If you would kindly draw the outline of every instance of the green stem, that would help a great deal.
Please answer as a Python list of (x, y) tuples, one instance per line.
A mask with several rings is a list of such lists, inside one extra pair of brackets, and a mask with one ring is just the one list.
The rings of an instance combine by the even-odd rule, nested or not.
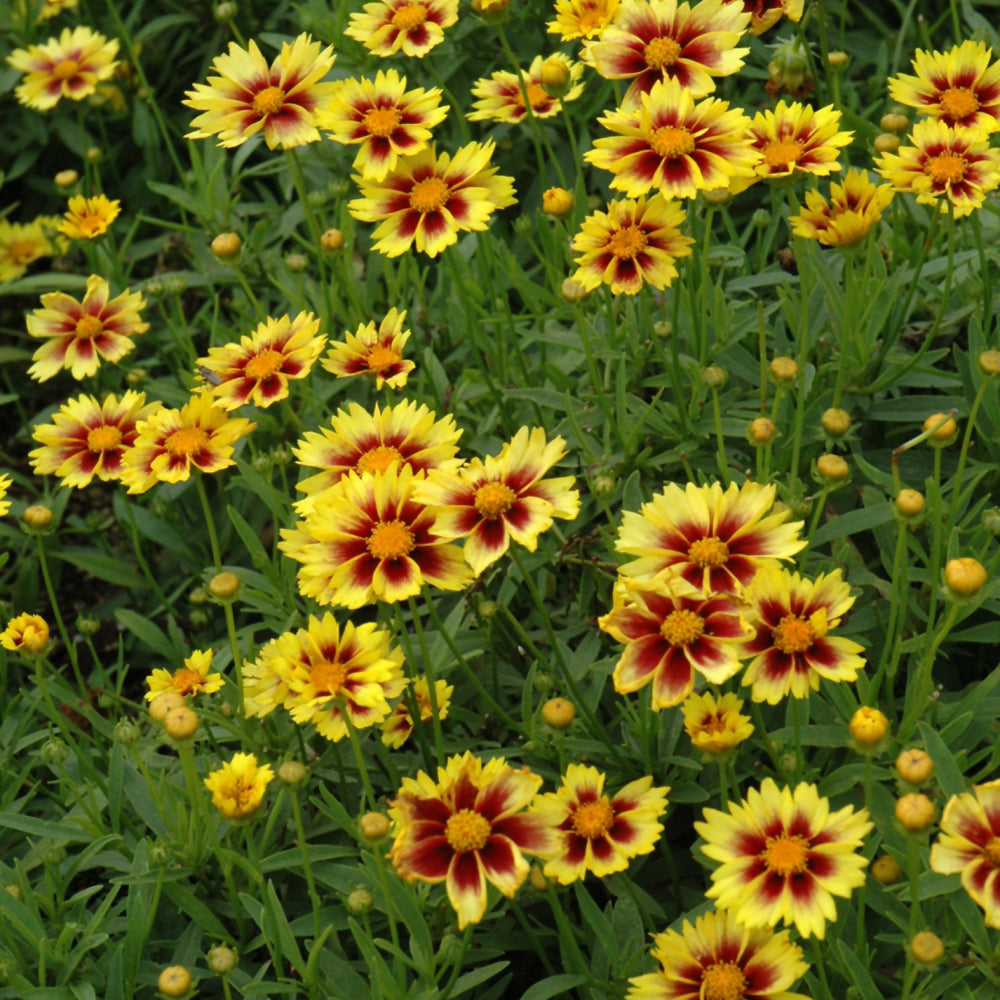
[(372, 810), (376, 808), (377, 797), (372, 786), (367, 766), (361, 746), (358, 733), (348, 713), (346, 706), (340, 703), (340, 711), (346, 726), (355, 760), (364, 788), (368, 801), (368, 808)]
[(196, 488), (202, 508), (208, 533), (214, 566), (217, 573), (222, 569), (221, 552), (213, 516), (202, 474), (197, 472), (194, 476)]
[(296, 787), (288, 789), (291, 800), (297, 839), (308, 889), (308, 893), (313, 907), (313, 932), (315, 940), (319, 938), (321, 932), (320, 919), (321, 901), (314, 879), (298, 795)]
[[(411, 617), (417, 636), (427, 680), (428, 694), (432, 717), (431, 719), (437, 760), (439, 764), (443, 765), (445, 758), (442, 729), (436, 690), (436, 676), (425, 633), (415, 599), (411, 595), (409, 602)], [(425, 595), (426, 601), (430, 601), (429, 595)]]
[(35, 535), (36, 549), (39, 563), (48, 599), (61, 637), (72, 668), (81, 698), (84, 706), (89, 706), (89, 692), (81, 672), (75, 643), (71, 640), (60, 611), (57, 597), (52, 581), (47, 561), (42, 535)]

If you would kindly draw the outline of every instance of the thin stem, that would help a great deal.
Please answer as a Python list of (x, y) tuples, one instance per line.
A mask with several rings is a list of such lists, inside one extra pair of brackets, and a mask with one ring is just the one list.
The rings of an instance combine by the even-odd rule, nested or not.
[(71, 640), (60, 611), (57, 596), (53, 586), (45, 552), (43, 540), (40, 535), (35, 535), (36, 549), (46, 591), (55, 620), (73, 670), (80, 695), (84, 705), (89, 705), (89, 692), (81, 672), (75, 643)]
[(311, 863), (297, 790), (294, 786), (287, 790), (291, 798), (293, 815), (296, 830), (296, 834), (309, 894), (313, 909), (313, 928), (314, 938), (319, 938), (321, 931), (320, 921), (321, 899), (317, 890), (312, 870)]

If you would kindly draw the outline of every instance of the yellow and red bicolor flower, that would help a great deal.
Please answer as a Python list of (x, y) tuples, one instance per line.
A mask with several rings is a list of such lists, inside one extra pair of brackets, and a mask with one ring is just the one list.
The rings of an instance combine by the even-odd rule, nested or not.
[(584, 67), (582, 63), (573, 61), (563, 54), (556, 53), (549, 58), (561, 62), (567, 71), (568, 89), (561, 97), (552, 96), (543, 86), (542, 68), (546, 58), (539, 54), (533, 59), (527, 71), (521, 70), (519, 75), (503, 70), (492, 73), (490, 77), (478, 80), (472, 88), (472, 95), (477, 98), (466, 117), (472, 121), (493, 121), (510, 124), (521, 123), (527, 116), (525, 93), (530, 104), (532, 116), (539, 119), (553, 117), (559, 113), (561, 104), (574, 100), (583, 92), (582, 76)]
[(729, 802), (728, 812), (705, 808), (705, 821), (693, 824), (704, 841), (703, 853), (720, 864), (712, 874), (712, 884), (706, 895), (748, 928), (773, 927), (780, 921), (795, 925), (802, 937), (825, 937), (826, 922), (836, 920), (835, 896), (849, 897), (852, 890), (864, 884), (864, 868), (868, 862), (857, 850), (873, 827), (866, 810), (855, 811), (851, 805), (832, 813), (829, 800), (819, 795), (816, 785), (801, 783), (794, 788), (780, 787), (768, 777), (758, 789), (751, 788), (742, 803)]
[(692, 692), (698, 673), (714, 684), (721, 684), (739, 671), (738, 644), (745, 636), (739, 608), (730, 595), (713, 595), (708, 597), (679, 578), (667, 574), (649, 584), (625, 580), (616, 584), (613, 609), (598, 620), (599, 627), (626, 646), (612, 677), (617, 693), (631, 693), (651, 684), (651, 703), (654, 711), (680, 704)]
[(570, 763), (557, 792), (537, 796), (531, 811), (556, 832), (556, 842), (544, 865), (544, 876), (555, 878), (564, 886), (583, 879), (589, 871), (599, 877), (625, 870), (632, 858), (652, 852), (664, 828), (659, 820), (667, 806), (668, 787), (653, 787), (653, 777), (646, 776), (631, 782), (613, 796), (604, 792), (605, 775), (594, 767)]
[(760, 567), (772, 561), (790, 559), (807, 544), (798, 537), (803, 522), (786, 522), (786, 513), (768, 515), (775, 499), (776, 487), (749, 482), (739, 486), (732, 484), (724, 491), (719, 483), (702, 486), (669, 484), (638, 512), (625, 511), (616, 547), (618, 551), (638, 557), (619, 570), (626, 577), (647, 581), (668, 568), (704, 593), (735, 593), (750, 582)]
[(0, 634), (0, 646), (10, 651), (19, 653), (29, 658), (43, 655), (48, 648), (50, 633), (48, 623), (39, 615), (28, 613), (22, 613), (9, 620), (4, 630)]
[(866, 171), (848, 169), (842, 184), (831, 183), (829, 201), (815, 189), (805, 191), (805, 206), (798, 215), (788, 218), (794, 233), (805, 238), (814, 239), (827, 246), (849, 246), (862, 240), (881, 219), (882, 213), (894, 196), (892, 186), (888, 184), (876, 185), (870, 181)]
[(694, 98), (703, 97), (716, 89), (715, 78), (738, 73), (750, 48), (735, 48), (751, 20), (750, 14), (722, 0), (701, 0), (693, 6), (673, 0), (624, 0), (621, 9), (597, 40), (585, 43), (584, 58), (600, 75), (610, 79), (628, 79), (632, 81), (622, 103), (624, 108), (638, 106), (640, 93), (649, 93), (656, 82), (675, 78)]
[(933, 116), (948, 125), (970, 127), (992, 132), (1000, 128), (1000, 61), (992, 61), (993, 52), (984, 42), (967, 40), (945, 52), (918, 50), (912, 62), (915, 75), (902, 74), (888, 81), (891, 98), (898, 103), (915, 108), (922, 114)]
[(250, 40), (247, 51), (230, 41), (228, 53), (216, 57), (211, 67), (218, 76), (209, 76), (207, 85), (195, 83), (183, 104), (202, 113), (191, 122), (194, 129), (185, 138), (202, 139), (217, 136), (221, 147), (236, 147), (261, 132), (269, 149), (293, 147), (321, 140), (316, 124), (316, 112), (328, 102), (336, 87), (334, 82), (321, 82), (336, 60), (331, 46), (324, 49), (307, 34), (301, 34), (291, 44), (284, 42), (280, 53), (269, 65), (254, 41)]
[[(408, 739), (414, 727), (414, 722), (407, 699), (402, 697), (390, 716), (381, 725), (383, 743), (393, 749), (400, 749)], [(410, 687), (420, 718), (423, 722), (428, 723), (432, 720), (434, 709), (431, 702), (428, 678), (424, 675), (416, 679)], [(450, 699), (455, 687), (440, 679), (435, 681), (434, 691), (438, 718), (443, 720), (447, 717)]]
[(37, 474), (62, 476), (61, 486), (84, 488), (96, 477), (103, 481), (120, 479), (123, 469), (123, 455), (133, 444), (137, 435), (137, 424), (158, 410), (161, 404), (155, 401), (147, 404), (145, 394), (127, 390), (120, 400), (114, 395), (107, 395), (102, 403), (92, 396), (81, 396), (69, 400), (53, 415), (51, 424), (36, 425), (32, 433), (33, 438), (41, 446), (30, 451), (29, 458), (33, 469)]
[(216, 405), (226, 410), (232, 410), (249, 403), (265, 408), (286, 397), (289, 391), (289, 381), (305, 378), (325, 346), (326, 336), (318, 333), (320, 322), (312, 313), (300, 312), (292, 319), (285, 315), (278, 319), (268, 318), (258, 325), (252, 336), (243, 336), (238, 344), (233, 343), (209, 349), (208, 356), (198, 360), (196, 374), (200, 381), (205, 381)]
[(787, 696), (802, 698), (819, 689), (821, 679), (832, 681), (854, 681), (866, 662), (860, 654), (864, 649), (858, 643), (840, 636), (830, 636), (829, 632), (838, 627), (855, 600), (839, 569), (812, 580), (805, 579), (782, 568), (768, 566), (760, 569), (742, 597), (748, 606), (747, 617), (755, 634), (742, 645), (741, 656), (752, 658), (741, 683), (752, 686), (752, 701), (776, 704)]
[(145, 700), (152, 701), (158, 696), (168, 691), (174, 691), (186, 697), (201, 693), (210, 694), (217, 692), (223, 687), (224, 679), (220, 673), (210, 673), (213, 654), (211, 650), (194, 650), (190, 656), (184, 659), (183, 666), (175, 671), (160, 668), (153, 670), (146, 680), (149, 689), (145, 695)]
[(558, 34), (564, 42), (581, 38), (586, 39), (600, 35), (617, 14), (621, 0), (556, 0), (556, 18), (546, 24), (549, 33)]
[(211, 772), (204, 780), (205, 787), (211, 792), (213, 804), (225, 818), (235, 820), (248, 819), (259, 809), (268, 785), (274, 779), (274, 772), (269, 764), (259, 765), (254, 754), (236, 753), (232, 759)]
[(542, 478), (565, 454), (565, 441), (560, 437), (547, 441), (544, 429), (522, 427), (497, 455), (473, 459), (456, 473), (433, 471), (414, 488), (418, 501), (438, 508), (436, 532), (448, 539), (465, 538), (464, 556), (477, 576), (506, 553), (512, 540), (534, 552), (539, 534), (551, 527), (554, 518), (574, 519), (579, 511), (579, 493), (573, 487), (573, 477)]
[(444, 29), (453, 25), (458, 19), (458, 0), (385, 0), (385, 2), (365, 3), (363, 12), (355, 12), (350, 15), (350, 23), (343, 33), (359, 42), (376, 55), (389, 56), (401, 51), (405, 56), (422, 57), (444, 40)]
[(408, 375), (416, 367), (414, 362), (403, 357), (404, 348), (411, 335), (411, 331), (403, 329), (407, 311), (392, 308), (377, 327), (374, 321), (360, 325), (354, 334), (345, 331), (346, 340), (333, 342), (322, 364), (325, 369), (339, 377), (367, 374), (375, 377), (377, 390), (381, 390), (384, 385), (397, 389), (406, 385)]
[(91, 275), (87, 281), (84, 297), (80, 302), (64, 292), (54, 292), (41, 296), (42, 307), (26, 317), (27, 330), (31, 336), (46, 341), (35, 351), (28, 375), (39, 381), (45, 381), (68, 368), (74, 378), (81, 379), (96, 373), (102, 360), (115, 364), (135, 347), (134, 337), (147, 331), (150, 325), (142, 321), (139, 312), (146, 305), (141, 293), (126, 291), (111, 300), (109, 283), (98, 275)]
[(779, 178), (801, 173), (825, 176), (841, 169), (838, 159), (840, 149), (851, 142), (854, 133), (841, 131), (839, 127), (841, 112), (830, 106), (817, 110), (808, 105), (781, 101), (775, 109), (756, 113), (750, 125), (749, 134), (752, 145), (758, 152), (759, 158), (755, 171), (759, 177)]
[(543, 780), (525, 768), (514, 770), (500, 757), (484, 763), (468, 752), (451, 758), (438, 771), (437, 782), (421, 770), (415, 779), (405, 778), (390, 811), (396, 835), (389, 856), (400, 876), (409, 881), (445, 884), (448, 898), (457, 915), (459, 929), (480, 921), (487, 910), (489, 883), (511, 898), (527, 877), (530, 868), (522, 853), (541, 854), (550, 849), (554, 835), (544, 822), (526, 810)]
[(749, 30), (752, 35), (758, 36), (778, 22), (783, 16), (794, 22), (799, 22), (802, 17), (804, 6), (804, 0), (724, 0), (728, 5), (737, 6), (742, 3), (743, 9), (751, 15), (751, 21)]
[(743, 701), (732, 693), (725, 693), (718, 697), (710, 693), (699, 694), (691, 693), (682, 704), (685, 729), (694, 746), (705, 754), (720, 755), (737, 746), (752, 735), (754, 728), (749, 717), (742, 715)]

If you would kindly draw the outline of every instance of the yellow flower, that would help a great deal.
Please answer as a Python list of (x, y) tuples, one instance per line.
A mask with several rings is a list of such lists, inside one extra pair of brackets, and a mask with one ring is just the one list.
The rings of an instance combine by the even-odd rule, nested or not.
[(540, 54), (534, 58), (527, 70), (520, 70), (518, 74), (503, 70), (495, 71), (490, 77), (477, 80), (472, 89), (472, 95), (478, 99), (473, 104), (473, 111), (465, 116), (471, 121), (491, 121), (513, 124), (523, 121), (527, 116), (525, 92), (534, 118), (548, 118), (559, 114), (561, 104), (578, 98), (583, 92), (582, 76), (584, 67), (582, 63), (573, 61), (560, 52), (549, 59), (557, 60), (565, 71), (568, 90), (560, 97), (552, 96), (543, 83), (543, 58)]
[(324, 368), (340, 378), (361, 374), (373, 375), (379, 390), (385, 385), (394, 388), (401, 388), (406, 385), (408, 375), (416, 366), (413, 360), (403, 360), (403, 350), (412, 332), (403, 328), (407, 311), (393, 308), (385, 316), (377, 327), (374, 321), (359, 326), (354, 334), (345, 331), (346, 340), (331, 343), (330, 348), (322, 363)]
[(547, 23), (547, 32), (560, 35), (563, 41), (570, 41), (580, 38), (585, 39), (600, 35), (604, 29), (614, 18), (618, 10), (621, 0), (557, 0), (555, 8), (557, 18)]
[(154, 669), (146, 679), (149, 689), (145, 695), (146, 700), (150, 701), (167, 691), (174, 691), (186, 696), (201, 693), (211, 694), (221, 689), (224, 683), (222, 675), (218, 673), (209, 673), (212, 659), (212, 650), (196, 650), (182, 662), (184, 666), (173, 672), (163, 669)]
[[(382, 742), (393, 749), (402, 748), (415, 726), (406, 699), (401, 699), (389, 718), (381, 724), (382, 734)], [(430, 698), (428, 678), (424, 675), (414, 681), (411, 690), (422, 721), (428, 723), (432, 721), (433, 711)], [(450, 700), (454, 688), (443, 680), (435, 680), (435, 698), (439, 720), (447, 717)]]
[(796, 235), (816, 240), (825, 246), (847, 246), (861, 241), (879, 220), (894, 195), (891, 185), (885, 184), (877, 186), (869, 180), (866, 171), (847, 170), (843, 184), (831, 183), (829, 201), (815, 190), (805, 191), (805, 207), (798, 216), (792, 216), (789, 220)]
[(48, 645), (49, 637), (49, 627), (45, 620), (37, 615), (24, 613), (8, 621), (6, 628), (0, 635), (0, 644), (7, 650), (18, 652), (27, 657), (43, 655)]
[(749, 132), (752, 143), (762, 157), (755, 171), (760, 177), (781, 178), (804, 172), (823, 177), (841, 169), (838, 160), (840, 148), (850, 143), (854, 133), (839, 131), (841, 112), (831, 105), (818, 110), (806, 105), (781, 101), (774, 110), (756, 114), (751, 124)]
[(0, 474), (0, 516), (4, 516), (9, 510), (11, 501), (5, 498), (9, 489), (12, 484), (12, 480), (8, 474)]
[(409, 57), (422, 57), (445, 38), (443, 31), (458, 20), (458, 0), (424, 0), (417, 2), (410, 0), (385, 0), (385, 2), (365, 3), (363, 12), (351, 12), (349, 25), (343, 33), (359, 42), (376, 55), (385, 57), (400, 52)]
[(104, 234), (120, 212), (120, 200), (111, 201), (103, 193), (87, 199), (83, 194), (71, 196), (65, 218), (58, 227), (58, 231), (73, 239), (88, 240)]
[(275, 777), (271, 765), (258, 766), (256, 755), (237, 752), (231, 760), (209, 774), (204, 783), (212, 794), (212, 802), (227, 819), (240, 819), (252, 816), (260, 806), (268, 784)]
[(724, 753), (750, 737), (754, 730), (749, 718), (740, 713), (744, 703), (735, 694), (727, 693), (717, 697), (709, 693), (701, 694), (691, 693), (681, 705), (686, 730), (694, 746), (705, 753), (716, 755)]
[(46, 217), (39, 217), (28, 223), (13, 223), (5, 219), (0, 219), (0, 282), (14, 281), (24, 275), (29, 265), (41, 257), (54, 256), (58, 249), (46, 232), (46, 225), (50, 220)]

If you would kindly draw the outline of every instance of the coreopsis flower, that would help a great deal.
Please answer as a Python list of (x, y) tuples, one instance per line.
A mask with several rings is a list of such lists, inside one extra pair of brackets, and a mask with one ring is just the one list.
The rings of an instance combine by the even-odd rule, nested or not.
[(755, 731), (749, 717), (740, 714), (744, 703), (735, 694), (727, 693), (717, 696), (710, 693), (699, 694), (691, 693), (682, 704), (682, 710), (686, 732), (696, 748), (707, 754), (719, 755), (735, 747), (748, 738)]
[(674, 79), (694, 98), (702, 98), (716, 89), (715, 78), (737, 73), (750, 49), (735, 47), (752, 19), (749, 14), (722, 0), (701, 0), (693, 6), (673, 0), (624, 0), (621, 9), (597, 40), (585, 42), (585, 59), (600, 75), (610, 79), (627, 79), (632, 81), (622, 101), (623, 109), (638, 106), (640, 93), (649, 93), (657, 82)]
[(668, 568), (705, 593), (736, 593), (750, 582), (760, 566), (779, 559), (789, 560), (807, 544), (797, 537), (803, 522), (786, 522), (786, 514), (767, 515), (775, 499), (776, 486), (748, 482), (740, 486), (732, 484), (724, 491), (719, 483), (702, 486), (669, 484), (638, 512), (625, 511), (615, 549), (638, 558), (620, 568), (623, 575), (640, 580), (649, 580)]
[[(405, 698), (400, 700), (390, 716), (381, 724), (383, 744), (393, 749), (400, 749), (408, 739), (414, 727), (414, 722), (409, 706)], [(434, 712), (431, 702), (428, 678), (424, 675), (416, 679), (410, 688), (421, 719), (425, 723), (429, 723), (432, 719)], [(443, 680), (436, 680), (434, 689), (438, 718), (443, 720), (447, 717), (450, 700), (454, 687)]]
[(632, 781), (612, 796), (604, 792), (605, 775), (596, 768), (580, 764), (569, 764), (558, 791), (538, 796), (530, 811), (555, 831), (556, 842), (544, 862), (544, 876), (557, 879), (563, 886), (585, 878), (588, 871), (601, 877), (626, 869), (633, 858), (652, 852), (664, 828), (659, 820), (667, 806), (668, 787), (653, 787), (653, 778), (648, 776)]
[(350, 472), (292, 529), (283, 529), (279, 549), (299, 563), (298, 584), (300, 593), (324, 605), (332, 604), (356, 608), (373, 601), (397, 602), (418, 594), (424, 582), (444, 590), (462, 590), (472, 578), (459, 549), (437, 533), (435, 511), (414, 499), (415, 474), (412, 468), (394, 463), (383, 472), (363, 476)]
[(598, 619), (598, 626), (626, 647), (612, 674), (617, 693), (633, 693), (651, 684), (651, 704), (654, 711), (680, 704), (692, 692), (698, 673), (714, 684), (721, 684), (739, 671), (738, 645), (744, 634), (739, 607), (729, 595), (706, 595), (679, 578), (666, 575), (650, 584), (623, 580), (616, 584), (612, 611)]
[(212, 393), (201, 390), (193, 393), (189, 401), (181, 409), (161, 408), (137, 424), (137, 435), (132, 448), (125, 452), (121, 480), (131, 494), (144, 493), (160, 482), (176, 483), (190, 479), (193, 467), (206, 474), (217, 472), (234, 464), (232, 457), (235, 442), (255, 428), (256, 424), (244, 418), (230, 418), (225, 411), (213, 405)]
[(15, 49), (7, 58), (9, 65), (25, 74), (24, 80), (14, 91), (20, 104), (43, 111), (53, 108), (64, 97), (79, 101), (95, 93), (98, 83), (110, 78), (119, 64), (115, 58), (120, 47), (117, 39), (110, 40), (84, 26), (73, 28), (65, 27), (58, 38), (53, 37), (41, 45), (29, 45), (27, 49)]
[(849, 246), (861, 241), (880, 220), (882, 213), (894, 196), (891, 184), (876, 185), (870, 181), (866, 171), (849, 169), (846, 173), (842, 184), (831, 183), (829, 201), (815, 189), (805, 191), (805, 206), (799, 215), (790, 217), (789, 221), (795, 234), (805, 238), (814, 239), (827, 246)]
[(374, 321), (360, 325), (354, 334), (345, 331), (346, 340), (333, 342), (322, 364), (325, 369), (339, 377), (346, 377), (361, 374), (374, 375), (376, 382), (376, 389), (381, 390), (384, 385), (397, 389), (405, 386), (410, 372), (416, 367), (414, 362), (403, 357), (404, 348), (411, 335), (411, 331), (403, 329), (407, 311), (392, 308), (377, 327)]
[(661, 964), (656, 972), (632, 978), (626, 1000), (808, 1000), (803, 995), (786, 992), (808, 969), (801, 948), (790, 940), (788, 931), (775, 932), (769, 928), (749, 929), (739, 922), (731, 911), (715, 910), (697, 917), (693, 925), (685, 919), (679, 932), (671, 930), (655, 935), (651, 956)]
[(47, 217), (40, 217), (28, 223), (10, 222), (7, 218), (0, 219), (0, 283), (16, 280), (24, 275), (29, 265), (40, 258), (55, 256), (57, 248), (46, 232)]
[(749, 30), (752, 35), (758, 36), (778, 22), (783, 16), (794, 22), (799, 22), (802, 17), (804, 6), (804, 0), (724, 0), (728, 5), (737, 6), (742, 3), (744, 10), (752, 15)]
[(694, 241), (680, 232), (686, 216), (680, 205), (656, 194), (649, 198), (616, 200), (609, 203), (607, 213), (596, 212), (583, 220), (580, 231), (573, 239), (573, 249), (582, 255), (574, 259), (577, 269), (572, 278), (589, 291), (608, 283), (613, 294), (636, 294), (647, 284), (656, 289), (667, 287), (677, 275), (676, 260), (689, 255)]
[(20, 653), (24, 656), (31, 657), (43, 655), (48, 647), (49, 637), (49, 626), (41, 616), (28, 613), (22, 613), (8, 621), (4, 630), (0, 635), (0, 644), (7, 650)]
[(992, 61), (993, 52), (984, 42), (967, 40), (945, 52), (918, 50), (911, 63), (916, 75), (902, 74), (888, 81), (891, 98), (898, 103), (915, 108), (922, 114), (933, 116), (948, 125), (978, 128), (990, 133), (1000, 128), (1000, 61)]
[(203, 139), (217, 136), (222, 147), (235, 147), (261, 132), (269, 149), (294, 147), (321, 140), (321, 136), (316, 126), (316, 111), (331, 99), (336, 83), (321, 81), (335, 62), (332, 45), (324, 49), (307, 34), (301, 34), (291, 44), (284, 42), (280, 53), (269, 65), (254, 41), (250, 39), (247, 51), (230, 41), (228, 53), (216, 57), (211, 68), (219, 75), (208, 77), (208, 84), (194, 84), (182, 104), (202, 113), (191, 122), (194, 129), (185, 138)]
[(801, 783), (793, 790), (766, 778), (759, 789), (750, 789), (742, 803), (729, 802), (728, 813), (705, 808), (705, 821), (693, 824), (705, 842), (702, 852), (721, 864), (712, 874), (712, 884), (706, 895), (748, 928), (773, 927), (780, 921), (795, 925), (802, 937), (825, 937), (826, 922), (837, 919), (834, 896), (847, 897), (864, 882), (867, 860), (857, 851), (873, 827), (866, 810), (855, 811), (850, 805), (831, 813), (829, 800), (819, 795), (816, 785)]
[(382, 222), (374, 232), (374, 249), (390, 257), (400, 256), (415, 244), (417, 250), (433, 257), (456, 242), (458, 231), (484, 231), (493, 212), (515, 204), (512, 178), (497, 174), (498, 168), (490, 165), (494, 144), (491, 140), (481, 144), (473, 142), (459, 149), (452, 158), (447, 152), (438, 156), (433, 146), (403, 160), (379, 183), (355, 177), (363, 196), (348, 203), (353, 218), (368, 222)]
[(349, 403), (347, 410), (338, 410), (329, 427), (316, 432), (306, 432), (292, 451), (299, 465), (323, 471), (300, 482), (297, 488), (307, 496), (295, 503), (296, 511), (306, 514), (350, 471), (362, 475), (383, 471), (396, 462), (422, 476), (432, 469), (455, 471), (462, 465), (457, 444), (462, 432), (449, 413), (438, 420), (434, 411), (412, 400), (405, 400), (393, 406), (375, 406), (371, 414), (357, 403)]
[(48, 380), (66, 368), (76, 380), (96, 373), (102, 360), (111, 363), (118, 362), (135, 347), (133, 337), (144, 333), (150, 325), (142, 321), (139, 313), (146, 303), (140, 292), (126, 291), (111, 300), (108, 281), (92, 274), (87, 281), (84, 297), (80, 302), (64, 292), (54, 292), (41, 296), (42, 307), (26, 317), (28, 334), (45, 342), (35, 352), (28, 374), (39, 382)]
[(11, 478), (8, 474), (4, 473), (0, 475), (0, 517), (6, 515), (10, 509), (11, 501), (7, 498), (7, 494), (13, 482)]
[(334, 743), (349, 735), (348, 723), (357, 730), (382, 723), (390, 713), (389, 701), (401, 693), (406, 683), (402, 672), (403, 652), (391, 647), (392, 634), (373, 623), (355, 624), (348, 622), (341, 628), (332, 614), (327, 613), (320, 619), (310, 616), (306, 628), (282, 634), (264, 646), (253, 663), (244, 662), (243, 671), (247, 715), (264, 717), (281, 704), (299, 725), (312, 723), (320, 734)]
[(547, 442), (544, 429), (523, 427), (502, 448), (499, 455), (473, 459), (455, 473), (432, 470), (424, 481), (416, 484), (414, 494), (419, 502), (438, 508), (435, 532), (446, 539), (465, 538), (464, 557), (477, 576), (506, 553), (512, 541), (532, 551), (536, 550), (538, 536), (551, 527), (554, 518), (574, 519), (579, 511), (579, 493), (573, 487), (573, 477), (543, 478), (565, 454), (565, 441), (559, 436)]
[(33, 469), (37, 474), (62, 476), (61, 485), (76, 488), (85, 488), (96, 477), (102, 481), (119, 480), (123, 470), (123, 456), (136, 440), (138, 422), (145, 419), (159, 408), (159, 402), (146, 403), (145, 393), (125, 391), (120, 400), (114, 395), (107, 395), (103, 402), (92, 396), (83, 395), (69, 400), (53, 415), (51, 424), (41, 424), (34, 427), (32, 437), (40, 446), (30, 452), (29, 457)]
[(399, 157), (413, 155), (426, 148), (431, 138), (431, 129), (443, 121), (449, 109), (447, 105), (440, 105), (441, 89), (424, 90), (420, 87), (406, 92), (406, 78), (391, 70), (377, 72), (375, 80), (350, 78), (338, 82), (337, 88), (327, 106), (318, 112), (318, 126), (329, 133), (329, 137), (342, 144), (360, 146), (352, 166), (367, 180), (381, 181), (395, 168)]
[(601, 34), (605, 28), (616, 16), (621, 0), (556, 0), (556, 18), (546, 24), (549, 33), (558, 34), (564, 42), (579, 39), (587, 39)]
[(175, 692), (185, 697), (200, 694), (212, 694), (223, 688), (224, 680), (220, 673), (210, 673), (213, 654), (211, 650), (196, 650), (183, 660), (183, 666), (174, 671), (161, 668), (154, 669), (146, 679), (148, 689), (144, 698), (149, 701), (168, 691)]
[(444, 29), (454, 24), (458, 18), (458, 0), (385, 0), (385, 2), (365, 3), (363, 12), (351, 12), (349, 25), (343, 33), (359, 42), (376, 55), (389, 56), (401, 51), (405, 56), (422, 57), (444, 40)]
[(230, 411), (249, 402), (264, 409), (288, 396), (290, 380), (302, 379), (307, 376), (326, 344), (326, 336), (319, 333), (320, 322), (312, 313), (300, 312), (291, 320), (287, 314), (278, 319), (269, 317), (259, 324), (251, 336), (242, 336), (238, 345), (234, 343), (209, 349), (208, 356), (197, 361), (197, 378), (209, 383), (207, 390), (212, 394), (215, 405)]
[(819, 176), (826, 176), (841, 169), (838, 159), (840, 149), (851, 142), (854, 133), (841, 131), (839, 127), (841, 112), (830, 106), (817, 110), (808, 105), (781, 101), (775, 109), (757, 113), (750, 124), (749, 135), (752, 144), (761, 156), (754, 171), (759, 177), (780, 178), (803, 172)]
[(511, 898), (527, 877), (530, 868), (522, 852), (541, 854), (550, 848), (554, 837), (543, 821), (525, 811), (543, 781), (527, 769), (513, 770), (502, 757), (484, 763), (467, 751), (464, 755), (451, 757), (444, 768), (439, 767), (437, 781), (421, 770), (415, 779), (406, 777), (390, 811), (396, 835), (389, 856), (399, 875), (410, 882), (445, 883), (448, 898), (458, 917), (459, 930), (480, 921), (487, 910), (487, 883)]
[(204, 780), (205, 787), (211, 792), (213, 805), (228, 819), (243, 819), (251, 817), (261, 805), (267, 786), (274, 777), (274, 772), (269, 763), (259, 767), (255, 754), (236, 753), (231, 761), (223, 763), (219, 768), (211, 772)]
[(886, 153), (875, 161), (876, 171), (898, 191), (912, 193), (920, 204), (937, 205), (942, 213), (949, 212), (949, 204), (955, 217), (963, 217), (982, 206), (986, 194), (1000, 186), (1000, 150), (990, 147), (988, 134), (979, 129), (949, 126), (937, 118), (929, 118), (916, 123), (909, 137), (911, 145), (901, 146), (895, 154)]
[(839, 569), (810, 581), (773, 565), (760, 569), (743, 595), (754, 636), (743, 644), (742, 655), (752, 658), (743, 677), (743, 685), (752, 685), (752, 701), (776, 704), (787, 696), (802, 698), (819, 689), (821, 679), (832, 681), (854, 681), (865, 664), (862, 645), (840, 636), (830, 636), (829, 632), (838, 627), (855, 600)]
[(472, 95), (478, 99), (472, 104), (473, 110), (465, 116), (471, 121), (492, 121), (510, 124), (516, 124), (524, 120), (527, 114), (525, 96), (526, 91), (532, 117), (541, 119), (552, 117), (559, 113), (561, 104), (577, 99), (583, 91), (583, 64), (556, 52), (551, 58), (563, 64), (567, 73), (568, 89), (561, 97), (553, 96), (543, 86), (542, 67), (546, 59), (541, 55), (534, 57), (527, 71), (521, 70), (518, 76), (508, 71), (496, 71), (488, 78), (477, 80), (472, 89)]
[(972, 787), (972, 792), (964, 792), (950, 797), (942, 815), (938, 839), (931, 849), (930, 866), (933, 871), (945, 874), (960, 873), (962, 885), (975, 902), (984, 909), (986, 926), (1000, 929), (1000, 781), (995, 780)]
[(752, 177), (760, 156), (747, 138), (748, 119), (739, 108), (730, 109), (727, 102), (712, 98), (696, 101), (677, 79), (669, 79), (654, 84), (650, 92), (640, 94), (638, 106), (609, 112), (598, 122), (615, 135), (595, 140), (593, 149), (583, 155), (586, 161), (615, 175), (609, 186), (635, 199), (656, 188), (665, 198), (691, 198), (699, 192), (728, 187), (733, 177)]
[(70, 197), (65, 217), (58, 227), (58, 231), (71, 239), (88, 240), (104, 234), (120, 212), (120, 200), (109, 200), (103, 193), (87, 199), (83, 194)]

